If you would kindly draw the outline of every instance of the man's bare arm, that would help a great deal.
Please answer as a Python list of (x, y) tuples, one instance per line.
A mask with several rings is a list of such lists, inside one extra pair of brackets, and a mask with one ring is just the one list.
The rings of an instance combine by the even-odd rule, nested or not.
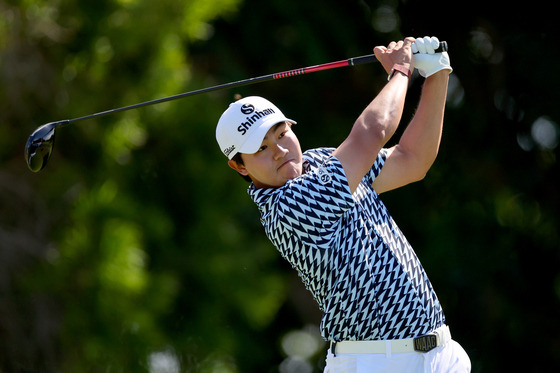
[[(365, 175), (371, 168), (380, 150), (393, 135), (401, 119), (408, 85), (408, 77), (401, 73), (396, 73), (392, 78), (362, 113), (356, 121), (348, 137), (333, 153), (339, 160), (344, 168), (351, 191), (354, 192)], [(411, 71), (413, 67), (411, 44), (414, 38), (408, 38), (397, 43), (393, 42), (387, 47), (376, 47), (373, 51), (388, 73), (392, 68), (396, 64), (404, 66)]]
[(400, 139), (398, 144), (390, 149), (384, 166), (373, 184), (374, 189), (379, 193), (394, 189), (413, 182), (423, 179), (435, 160), (439, 149), (442, 132), (444, 113), (449, 75), (449, 70), (443, 70), (425, 79), (420, 101), (416, 113)]

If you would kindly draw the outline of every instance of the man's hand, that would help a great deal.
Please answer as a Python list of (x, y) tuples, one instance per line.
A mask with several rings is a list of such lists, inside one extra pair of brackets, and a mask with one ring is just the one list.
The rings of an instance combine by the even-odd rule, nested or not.
[(435, 48), (439, 47), (439, 40), (435, 37), (416, 38), (411, 46), (414, 57), (415, 66), (418, 70), (421, 76), (426, 78), (442, 70), (448, 70), (450, 74), (452, 71), (450, 64), (449, 56), (447, 52), (435, 53)]
[(412, 55), (412, 44), (416, 39), (409, 37), (402, 41), (396, 42), (391, 42), (387, 47), (381, 46), (376, 46), (374, 49), (374, 53), (376, 57), (381, 63), (388, 74), (389, 74), (395, 64), (401, 65), (407, 68), (411, 71), (414, 69), (414, 63)]

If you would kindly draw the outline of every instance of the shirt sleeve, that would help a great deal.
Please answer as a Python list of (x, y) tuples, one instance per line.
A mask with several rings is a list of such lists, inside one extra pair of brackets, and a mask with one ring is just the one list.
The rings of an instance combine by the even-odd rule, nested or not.
[(377, 157), (377, 158), (369, 172), (365, 175), (365, 180), (368, 185), (371, 185), (375, 179), (379, 174), (385, 162), (388, 150), (386, 148), (382, 148)]

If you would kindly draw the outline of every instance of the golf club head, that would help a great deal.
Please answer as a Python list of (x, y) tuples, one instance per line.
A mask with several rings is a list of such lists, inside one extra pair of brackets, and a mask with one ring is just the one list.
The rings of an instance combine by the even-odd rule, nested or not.
[(54, 146), (55, 132), (55, 127), (65, 122), (50, 122), (36, 129), (29, 137), (25, 147), (25, 156), (27, 164), (30, 170), (34, 172), (37, 172), (43, 169), (46, 165), (52, 152)]

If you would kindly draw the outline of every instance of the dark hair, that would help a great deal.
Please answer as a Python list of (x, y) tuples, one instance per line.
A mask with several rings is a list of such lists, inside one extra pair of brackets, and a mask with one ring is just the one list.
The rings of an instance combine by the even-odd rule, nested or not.
[[(232, 161), (235, 161), (237, 164), (244, 165), (244, 162), (242, 158), (241, 153), (238, 152), (233, 156)], [(249, 176), (245, 175), (239, 174), (243, 179), (249, 182), (252, 182), (251, 178)]]

